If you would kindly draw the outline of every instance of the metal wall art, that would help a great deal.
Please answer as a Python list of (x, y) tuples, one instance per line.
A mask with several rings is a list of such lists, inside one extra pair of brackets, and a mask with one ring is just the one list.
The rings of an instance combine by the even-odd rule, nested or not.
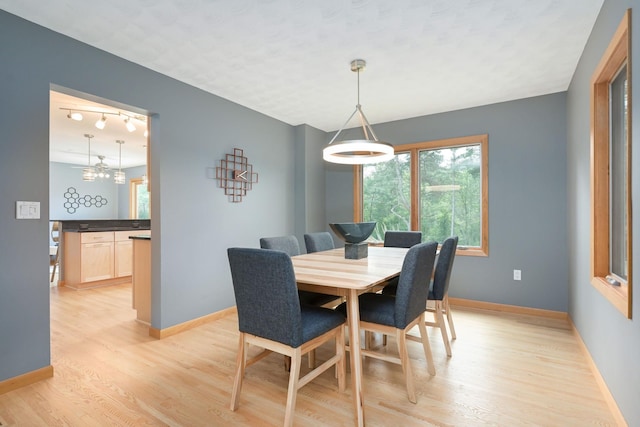
[(236, 203), (241, 202), (243, 197), (246, 196), (247, 191), (252, 190), (252, 185), (258, 182), (258, 174), (253, 172), (252, 165), (248, 163), (248, 159), (244, 157), (242, 149), (234, 148), (233, 154), (226, 154), (224, 159), (220, 161), (220, 166), (216, 167), (216, 178), (220, 186), (231, 202)]
[(85, 195), (81, 196), (74, 187), (69, 187), (64, 194), (65, 201), (63, 205), (66, 210), (69, 214), (74, 214), (81, 205), (87, 207), (95, 206), (95, 207), (99, 208), (107, 204), (107, 199), (102, 196), (98, 195), (94, 196), (89, 195)]

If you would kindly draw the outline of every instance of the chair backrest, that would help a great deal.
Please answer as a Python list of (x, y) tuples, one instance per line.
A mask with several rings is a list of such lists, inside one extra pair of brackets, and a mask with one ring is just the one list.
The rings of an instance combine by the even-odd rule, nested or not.
[(296, 237), (292, 235), (288, 236), (282, 236), (274, 237), (260, 238), (260, 247), (264, 249), (280, 250), (286, 253), (290, 256), (300, 255), (300, 248), (299, 243)]
[(398, 283), (395, 299), (395, 327), (403, 329), (425, 310), (429, 287), (430, 278), (433, 271), (438, 243), (434, 241), (412, 246), (407, 253), (404, 260)]
[(333, 239), (329, 232), (318, 232), (314, 233), (309, 233), (304, 235), (306, 249), (307, 253), (311, 253), (334, 249), (335, 247)]
[(458, 243), (458, 236), (454, 236), (446, 239), (442, 244), (435, 269), (431, 294), (429, 298), (436, 300), (442, 300), (448, 292), (450, 277)]
[(60, 230), (59, 229), (59, 222), (57, 221), (53, 221), (51, 231), (51, 239), (56, 245), (59, 241)]
[(238, 315), (240, 331), (285, 344), (296, 348), (303, 343), (302, 330), (301, 311), (293, 266), (290, 257), (284, 252), (275, 250), (251, 248), (228, 248), (228, 255)]
[(418, 231), (386, 231), (384, 238), (384, 247), (394, 247), (409, 248), (413, 246), (422, 242), (422, 232)]

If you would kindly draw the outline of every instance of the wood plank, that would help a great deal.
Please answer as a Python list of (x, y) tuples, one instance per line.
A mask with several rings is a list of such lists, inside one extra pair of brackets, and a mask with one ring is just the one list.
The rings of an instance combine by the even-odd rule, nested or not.
[[(238, 410), (233, 412), (229, 409), (238, 343), (237, 315), (231, 314), (162, 340), (149, 338), (147, 328), (136, 321), (136, 313), (131, 307), (131, 285), (119, 285), (77, 292), (57, 287), (51, 288), (51, 363), (55, 369), (54, 377), (0, 395), (0, 425), (151, 425), (196, 426), (230, 425), (239, 426), (281, 426), (283, 422), (289, 375), (282, 367), (282, 355), (274, 354), (247, 368)], [(401, 366), (367, 358), (363, 366), (367, 426), (468, 425), (528, 426), (533, 425), (617, 425), (569, 322), (564, 319), (482, 310), (469, 310), (453, 306), (458, 338), (452, 344), (454, 357), (448, 358), (437, 331), (430, 329), (430, 339), (437, 376), (429, 376), (422, 344), (408, 342), (408, 355), (412, 364), (417, 404), (412, 404), (407, 399)], [(301, 389), (297, 396), (294, 425), (306, 426), (352, 425), (354, 418), (349, 373), (346, 392), (340, 394), (333, 370), (329, 370)], [(334, 345), (326, 344), (316, 350), (317, 362), (322, 363), (335, 352)], [(397, 355), (395, 338), (390, 337), (387, 348)], [(261, 350), (249, 346), (249, 358)], [(309, 372), (304, 362), (300, 372)]]

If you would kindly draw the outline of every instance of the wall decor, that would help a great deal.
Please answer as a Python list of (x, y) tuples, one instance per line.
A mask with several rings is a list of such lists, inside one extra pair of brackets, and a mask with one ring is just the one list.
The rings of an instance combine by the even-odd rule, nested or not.
[(219, 186), (224, 189), (224, 193), (229, 197), (229, 201), (236, 203), (241, 202), (243, 197), (248, 193), (246, 192), (252, 189), (252, 185), (258, 182), (258, 174), (253, 172), (252, 164), (248, 164), (248, 159), (244, 155), (242, 149), (234, 148), (232, 154), (226, 154), (224, 159), (220, 160), (220, 166), (216, 168), (216, 178), (219, 182)]
[(64, 194), (65, 201), (63, 204), (64, 207), (69, 214), (74, 214), (81, 205), (85, 207), (89, 207), (94, 206), (99, 208), (107, 204), (108, 200), (102, 196), (98, 195), (94, 196), (88, 195), (80, 195), (74, 187), (69, 187)]

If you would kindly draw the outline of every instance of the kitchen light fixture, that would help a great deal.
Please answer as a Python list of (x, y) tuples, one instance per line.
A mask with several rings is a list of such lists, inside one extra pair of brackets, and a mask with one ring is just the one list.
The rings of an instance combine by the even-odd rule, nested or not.
[(84, 134), (85, 137), (88, 138), (88, 160), (87, 167), (82, 169), (82, 177), (83, 181), (87, 181), (90, 182), (94, 181), (96, 176), (94, 168), (90, 165), (91, 159), (90, 161), (91, 155), (91, 140), (94, 136), (90, 134)]
[(125, 174), (126, 173), (121, 170), (122, 148), (122, 144), (126, 142), (122, 140), (116, 140), (116, 143), (120, 144), (119, 145), (119, 166), (118, 171), (114, 172), (114, 182), (117, 184), (125, 184)]
[(95, 123), (96, 128), (103, 130), (106, 127), (107, 115), (115, 115), (123, 118), (126, 127), (129, 132), (134, 132), (136, 129), (132, 119), (134, 119), (142, 123), (146, 130), (147, 120), (147, 116), (139, 115), (128, 113), (124, 113), (120, 111), (107, 111), (83, 109), (71, 109), (64, 107), (60, 107), (61, 110), (68, 111), (67, 118), (78, 121), (83, 120), (83, 113), (91, 113), (99, 115), (98, 119)]
[(106, 120), (106, 118), (104, 113), (103, 113), (101, 118), (95, 123), (96, 128), (101, 129), (101, 130), (105, 128), (107, 118)]
[(83, 116), (80, 112), (76, 111), (69, 110), (69, 112), (67, 116), (69, 118), (76, 121), (81, 121), (83, 120)]
[(95, 164), (95, 174), (98, 178), (103, 179), (107, 179), (110, 177), (108, 164), (104, 163), (105, 156), (101, 155), (98, 155), (99, 162)]
[(130, 120), (130, 117), (126, 116), (124, 117), (126, 117), (124, 121), (126, 127), (129, 132), (132, 132), (136, 130), (135, 126), (133, 124)]
[[(323, 159), (328, 162), (351, 165), (377, 163), (391, 160), (394, 156), (394, 149), (392, 145), (386, 142), (379, 141), (362, 110), (360, 103), (359, 76), (361, 71), (365, 70), (366, 61), (361, 59), (356, 59), (351, 62), (351, 71), (357, 72), (357, 104), (354, 111), (323, 150)], [(357, 112), (361, 123), (365, 139), (337, 141), (334, 145), (334, 142), (345, 127), (349, 123)], [(370, 134), (373, 139), (370, 139)]]

